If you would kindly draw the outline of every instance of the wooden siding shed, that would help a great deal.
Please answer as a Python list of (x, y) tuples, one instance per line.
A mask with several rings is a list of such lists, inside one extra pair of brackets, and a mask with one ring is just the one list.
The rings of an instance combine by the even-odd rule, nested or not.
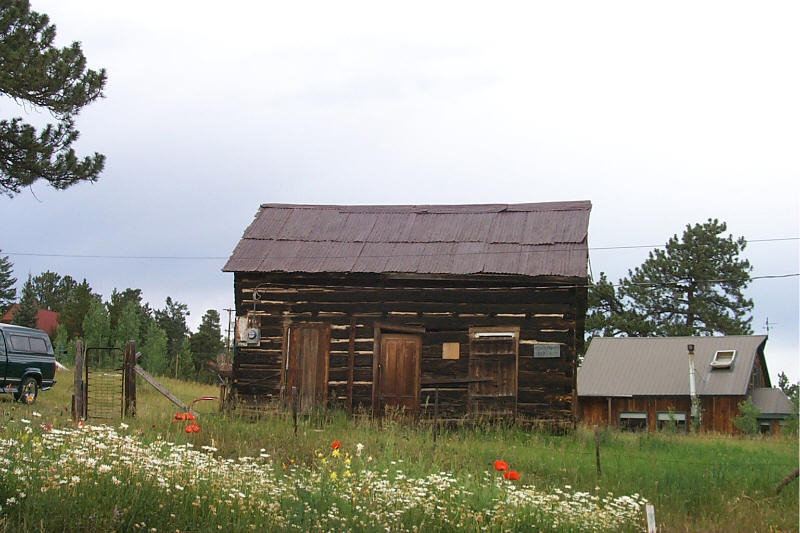
[(408, 206), (338, 206), (263, 204), (222, 270), (233, 273), (236, 310), (236, 349), (233, 363), (234, 387), (240, 402), (287, 402), (295, 386), (303, 411), (334, 402), (352, 410), (360, 408), (380, 413), (392, 407), (421, 416), (431, 416), (436, 395), (442, 416), (456, 418), (475, 416), (522, 417), (558, 424), (574, 424), (576, 409), (576, 353), (582, 344), (586, 301), (589, 201), (527, 204)]

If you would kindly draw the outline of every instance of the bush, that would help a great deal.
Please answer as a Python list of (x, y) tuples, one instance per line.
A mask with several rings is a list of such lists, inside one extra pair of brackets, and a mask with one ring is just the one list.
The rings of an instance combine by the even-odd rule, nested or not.
[(751, 399), (747, 398), (738, 404), (739, 413), (733, 420), (734, 426), (740, 431), (745, 434), (752, 435), (759, 434), (758, 416), (760, 415), (760, 410), (753, 405)]

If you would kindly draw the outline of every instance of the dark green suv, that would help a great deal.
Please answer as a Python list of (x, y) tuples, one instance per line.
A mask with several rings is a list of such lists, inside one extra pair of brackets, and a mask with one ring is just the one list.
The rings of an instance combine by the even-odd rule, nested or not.
[(56, 365), (54, 355), (53, 347), (47, 334), (41, 330), (12, 325), (0, 324), (0, 392), (13, 392), (16, 400), (26, 403), (34, 403), (39, 390), (46, 390), (50, 388), (56, 383), (55, 378)]

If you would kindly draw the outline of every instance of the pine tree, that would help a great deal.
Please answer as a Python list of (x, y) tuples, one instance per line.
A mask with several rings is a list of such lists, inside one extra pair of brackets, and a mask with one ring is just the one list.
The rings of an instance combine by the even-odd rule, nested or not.
[(37, 314), (39, 309), (34, 294), (31, 275), (29, 274), (28, 279), (23, 286), (19, 304), (12, 314), (12, 324), (34, 328), (38, 327), (38, 319)]
[(72, 146), (80, 134), (75, 128), (75, 118), (82, 108), (100, 97), (106, 81), (105, 70), (87, 70), (85, 57), (78, 42), (73, 42), (69, 47), (59, 48), (53, 46), (56, 30), (46, 15), (31, 11), (28, 0), (0, 0), (0, 93), (20, 104), (44, 111), (56, 120), (39, 131), (19, 118), (0, 120), (0, 193), (12, 196), (39, 179), (43, 179), (56, 189), (63, 189), (82, 181), (96, 181), (103, 168), (105, 157), (98, 153), (79, 160)]
[(17, 279), (13, 277), (13, 266), (7, 256), (0, 256), (0, 314), (4, 314), (14, 302), (16, 298), (16, 290), (15, 286)]
[(204, 368), (208, 361), (215, 361), (217, 354), (223, 351), (224, 347), (224, 343), (222, 339), (219, 313), (215, 310), (207, 310), (202, 319), (197, 332), (191, 335), (190, 344), (193, 362), (196, 371), (199, 376), (205, 376)]
[(33, 278), (33, 288), (40, 308), (62, 313), (69, 297), (70, 293), (77, 285), (74, 279), (67, 275), (63, 277), (57, 273), (48, 270), (39, 274)]
[(167, 336), (167, 356), (169, 363), (174, 370), (175, 367), (175, 359), (185, 340), (189, 331), (186, 321), (186, 318), (189, 314), (187, 305), (172, 300), (170, 297), (166, 297), (165, 309), (155, 310), (154, 317), (159, 327), (164, 330)]
[(681, 336), (722, 334), (729, 335), (751, 334), (751, 327), (753, 302), (744, 296), (744, 290), (750, 282), (751, 264), (740, 256), (746, 245), (744, 237), (721, 236), (727, 229), (726, 223), (710, 218), (706, 223), (687, 226), (681, 238), (675, 235), (667, 242), (665, 248), (652, 251), (645, 262), (622, 278), (618, 291), (601, 275), (600, 281), (588, 290), (589, 311), (587, 317), (587, 329), (590, 333), (635, 336)]
[(71, 336), (83, 337), (83, 327), (84, 320), (92, 303), (100, 301), (100, 296), (92, 292), (92, 288), (84, 278), (82, 283), (76, 285), (69, 293), (60, 320), (66, 327)]

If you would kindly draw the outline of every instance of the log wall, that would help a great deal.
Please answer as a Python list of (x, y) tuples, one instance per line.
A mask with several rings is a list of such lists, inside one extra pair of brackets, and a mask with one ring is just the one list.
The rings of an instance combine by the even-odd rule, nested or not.
[[(582, 342), (586, 295), (582, 280), (572, 280), (575, 285), (569, 286), (562, 280), (535, 281), (518, 277), (446, 278), (380, 275), (339, 275), (235, 273), (234, 282), (237, 316), (254, 315), (260, 328), (261, 340), (259, 346), (237, 346), (233, 367), (235, 386), (240, 399), (256, 402), (282, 399), (282, 365), (288, 327), (294, 323), (322, 323), (330, 325), (328, 397), (349, 407), (370, 409), (372, 398), (374, 334), (376, 324), (422, 327), (420, 416), (433, 416), (434, 382), (439, 381), (439, 412), (442, 417), (464, 417), (470, 403), (468, 383), (452, 383), (469, 377), (469, 328), (489, 326), (519, 327), (517, 414), (522, 417), (573, 423), (575, 419), (576, 351), (578, 342)], [(536, 343), (559, 343), (560, 358), (533, 358)], [(459, 359), (442, 359), (442, 343), (459, 343)]]

